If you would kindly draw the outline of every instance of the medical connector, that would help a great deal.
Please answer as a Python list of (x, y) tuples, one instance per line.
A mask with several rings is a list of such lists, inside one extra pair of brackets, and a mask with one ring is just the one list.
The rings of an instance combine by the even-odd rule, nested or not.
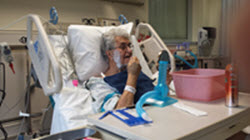
[[(159, 74), (158, 85), (156, 86), (155, 87), (153, 91), (150, 91), (144, 94), (136, 104), (136, 110), (139, 116), (145, 120), (148, 121), (152, 121), (152, 120), (147, 114), (143, 108), (144, 103), (145, 104), (148, 104), (159, 107), (164, 107), (172, 104), (177, 102), (177, 100), (169, 97), (168, 96), (169, 89), (166, 83), (167, 75), (167, 70), (169, 61), (169, 57), (168, 52), (164, 50), (160, 55), (159, 60)], [(148, 101), (150, 100), (151, 102)]]
[(55, 7), (52, 7), (50, 10), (50, 23), (54, 24), (55, 26), (58, 22), (58, 15), (57, 11)]
[(3, 43), (0, 43), (1, 50), (1, 54), (3, 55), (5, 61), (9, 63), (11, 63), (13, 60), (13, 58), (11, 54), (11, 50), (9, 46), (6, 42), (1, 42)]
[(127, 18), (123, 15), (121, 14), (118, 18), (121, 24), (125, 24), (129, 22), (128, 21)]
[(13, 67), (12, 61), (13, 63), (13, 58), (10, 47), (9, 46), (6, 42), (1, 42), (3, 43), (0, 43), (1, 54), (6, 62), (9, 63), (9, 66), (14, 74), (15, 74), (14, 65)]

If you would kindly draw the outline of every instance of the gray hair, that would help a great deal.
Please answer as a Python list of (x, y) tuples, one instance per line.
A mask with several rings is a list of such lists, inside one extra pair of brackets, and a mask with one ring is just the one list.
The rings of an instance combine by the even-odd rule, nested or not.
[(101, 53), (105, 61), (108, 62), (108, 58), (106, 54), (107, 49), (108, 50), (112, 50), (115, 49), (115, 37), (119, 36), (129, 39), (129, 35), (130, 36), (126, 30), (124, 29), (118, 28), (115, 28), (111, 29), (111, 30), (107, 32), (102, 35), (103, 39), (103, 45), (101, 47)]

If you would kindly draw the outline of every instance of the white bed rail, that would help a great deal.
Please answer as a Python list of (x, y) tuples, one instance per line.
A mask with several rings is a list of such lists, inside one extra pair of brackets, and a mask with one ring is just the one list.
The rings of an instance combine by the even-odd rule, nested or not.
[[(176, 71), (175, 70), (175, 61), (174, 57), (171, 52), (167, 47), (163, 41), (161, 39), (154, 29), (153, 29), (151, 25), (146, 23), (141, 23), (137, 26), (136, 30), (135, 35), (138, 40), (140, 30), (145, 29), (146, 29), (150, 32), (151, 36), (151, 37), (140, 42), (139, 41), (139, 46), (144, 45), (146, 47), (151, 47), (149, 48), (152, 53), (149, 54), (155, 55), (151, 57), (155, 59), (153, 60), (156, 61), (158, 60), (158, 53), (154, 53), (157, 52), (159, 52), (161, 50), (166, 50), (168, 53), (170, 58), (171, 68), (170, 72)], [(154, 47), (154, 49), (151, 48)]]
[(153, 74), (148, 65), (144, 57), (140, 48), (140, 46), (138, 42), (136, 37), (133, 35), (131, 37), (131, 42), (133, 45), (134, 46), (133, 51), (133, 56), (135, 56), (140, 60), (140, 64), (142, 68), (142, 72), (146, 74), (148, 77), (152, 78), (154, 77), (152, 77), (153, 75)]
[[(36, 15), (31, 14), (28, 16), (27, 25), (27, 44), (29, 52), (29, 54), (40, 83), (44, 91), (45, 95), (52, 95), (53, 93), (57, 93), (61, 91), (62, 85), (62, 77), (61, 72), (57, 58), (51, 45), (48, 39), (48, 37), (43, 27), (39, 17)], [(33, 28), (33, 22), (38, 32), (37, 38), (34, 42), (33, 40), (33, 36), (32, 32)]]

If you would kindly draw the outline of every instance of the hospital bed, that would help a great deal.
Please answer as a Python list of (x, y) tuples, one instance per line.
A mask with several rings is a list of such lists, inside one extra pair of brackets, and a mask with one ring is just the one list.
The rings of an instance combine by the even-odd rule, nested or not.
[[(27, 44), (30, 56), (36, 73), (45, 95), (49, 96), (53, 96), (55, 103), (52, 125), (51, 132), (52, 134), (88, 124), (86, 119), (86, 115), (93, 114), (93, 112), (87, 113), (91, 109), (89, 105), (87, 106), (84, 104), (91, 104), (91, 99), (87, 90), (77, 85), (82, 83), (91, 76), (93, 76), (93, 73), (84, 71), (87, 69), (91, 69), (91, 65), (84, 66), (87, 62), (82, 65), (78, 64), (89, 57), (92, 57), (96, 52), (91, 55), (81, 54), (85, 57), (80, 57), (81, 59), (75, 58), (79, 55), (79, 48), (70, 48), (73, 43), (76, 47), (81, 39), (72, 41), (72, 39), (75, 39), (78, 32), (84, 31), (90, 29), (93, 31), (89, 34), (85, 35), (83, 39), (87, 40), (94, 34), (93, 30), (97, 28), (98, 29), (97, 33), (104, 32), (115, 27), (97, 27), (78, 25), (70, 26), (68, 30), (68, 36), (59, 35), (53, 36), (47, 34), (42, 24), (38, 15), (29, 15), (27, 23)], [(154, 79), (157, 72), (156, 65), (158, 58), (158, 54), (161, 50), (165, 50), (169, 53), (171, 68), (171, 72), (175, 70), (175, 61), (173, 56), (170, 51), (152, 27), (149, 24), (141, 23), (136, 27), (135, 34), (131, 36), (131, 43), (134, 45), (133, 54), (139, 58), (142, 69), (142, 71), (148, 76)], [(140, 31), (145, 30), (149, 31), (150, 36), (151, 37), (140, 42), (137, 41)], [(130, 33), (131, 33), (133, 25), (132, 23), (120, 26), (125, 29)], [(100, 56), (95, 57), (100, 65), (103, 63)], [(38, 34), (34, 36), (33, 31), (36, 27)], [(99, 72), (97, 68), (104, 69), (102, 66), (96, 65), (97, 69), (96, 73)], [(32, 26), (35, 25), (35, 28)]]

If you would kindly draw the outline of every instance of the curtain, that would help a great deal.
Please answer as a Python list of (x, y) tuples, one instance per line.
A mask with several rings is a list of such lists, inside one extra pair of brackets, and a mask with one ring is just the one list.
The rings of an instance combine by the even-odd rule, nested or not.
[(232, 60), (230, 60), (231, 55), (231, 51), (228, 43), (228, 39), (230, 32), (230, 24), (232, 21), (234, 16), (236, 16), (238, 11), (239, 11), (242, 5), (244, 5), (244, 2), (247, 0), (222, 0), (222, 8), (221, 31), (221, 43), (219, 51), (220, 51), (220, 55), (226, 57), (226, 63), (228, 63)]
[[(225, 57), (227, 58), (224, 63), (225, 65), (231, 63), (231, 59), (230, 61), (231, 55), (230, 44), (228, 43), (230, 32), (230, 22), (232, 22), (234, 16), (237, 16), (238, 11), (241, 9), (247, 0), (222, 0), (222, 9), (221, 34), (222, 42), (221, 40), (220, 54)], [(246, 92), (250, 93), (250, 88), (249, 86), (248, 79), (246, 79), (245, 75), (242, 74), (241, 71), (244, 68), (238, 68), (239, 86), (239, 91)], [(237, 47), (235, 46), (234, 46), (232, 47)]]

